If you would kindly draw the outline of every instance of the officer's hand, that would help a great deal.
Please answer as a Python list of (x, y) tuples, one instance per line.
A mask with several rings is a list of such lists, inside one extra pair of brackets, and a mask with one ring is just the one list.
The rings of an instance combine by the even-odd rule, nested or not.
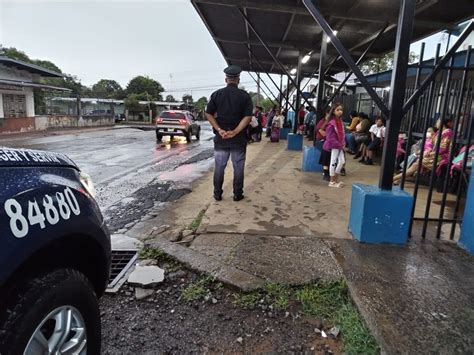
[(233, 130), (229, 131), (227, 131), (226, 134), (227, 134), (226, 137), (227, 139), (232, 138), (236, 135), (236, 132)]
[(219, 129), (218, 132), (220, 136), (224, 139), (226, 139), (227, 131), (223, 130), (224, 129)]

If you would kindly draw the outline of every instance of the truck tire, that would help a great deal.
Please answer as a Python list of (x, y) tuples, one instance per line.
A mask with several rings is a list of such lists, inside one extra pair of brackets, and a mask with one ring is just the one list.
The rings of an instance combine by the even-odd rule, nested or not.
[[(100, 315), (97, 298), (91, 284), (83, 274), (75, 270), (69, 269), (58, 269), (28, 280), (12, 292), (6, 303), (6, 306), (0, 315), (0, 353), (4, 355), (45, 353), (45, 345), (41, 345), (34, 339), (46, 339), (48, 347), (57, 343), (53, 353), (100, 354), (101, 346), (101, 328)], [(53, 330), (58, 332), (61, 336), (53, 335)], [(63, 320), (63, 327), (59, 320)]]

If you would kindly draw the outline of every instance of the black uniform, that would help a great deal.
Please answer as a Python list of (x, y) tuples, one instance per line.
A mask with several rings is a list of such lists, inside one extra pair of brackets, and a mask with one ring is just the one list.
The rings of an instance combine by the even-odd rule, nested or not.
[[(253, 115), (253, 105), (252, 100), (249, 94), (243, 90), (239, 89), (236, 84), (230, 84), (226, 87), (214, 92), (211, 96), (206, 109), (206, 113), (213, 115), (217, 112), (216, 120), (221, 128), (227, 131), (235, 129), (244, 117)], [(245, 129), (231, 139), (223, 139), (216, 131), (215, 134), (214, 141), (216, 149), (220, 147), (226, 148), (244, 146), (247, 144), (247, 139)]]
[[(223, 139), (219, 133), (214, 130), (215, 135), (214, 140), (215, 159), (214, 182), (214, 198), (219, 201), (222, 197), (225, 170), (229, 157), (231, 157), (234, 170), (233, 188), (234, 196), (234, 201), (240, 201), (243, 197), (244, 173), (246, 154), (247, 137), (245, 128), (240, 133), (233, 137), (228, 139)], [(206, 113), (215, 116), (218, 124), (220, 128), (226, 131), (234, 130), (240, 123), (244, 117), (252, 116), (253, 110), (253, 104), (250, 95), (243, 90), (239, 89), (236, 84), (229, 84), (224, 88), (218, 90), (211, 95), (209, 102), (206, 108)], [(228, 78), (234, 78), (239, 77), (242, 68), (235, 66), (230, 66), (224, 70)]]

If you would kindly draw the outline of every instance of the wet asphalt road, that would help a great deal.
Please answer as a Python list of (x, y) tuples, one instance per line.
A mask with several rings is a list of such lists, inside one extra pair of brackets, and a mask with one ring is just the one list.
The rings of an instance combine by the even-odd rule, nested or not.
[[(97, 191), (97, 200), (112, 232), (123, 229), (124, 225), (142, 217), (152, 207), (159, 203), (178, 198), (190, 190), (182, 187), (189, 184), (212, 166), (213, 147), (211, 126), (207, 123), (201, 123), (201, 138), (199, 142), (193, 137), (191, 143), (187, 143), (184, 137), (177, 137), (172, 140), (165, 136), (162, 142), (157, 142), (154, 130), (118, 127), (112, 129), (96, 130), (87, 130), (71, 133), (54, 133), (43, 136), (31, 135), (12, 139), (1, 137), (0, 146), (35, 149), (64, 153), (74, 160), (81, 169), (92, 177)], [(118, 210), (122, 216), (118, 221), (112, 221)]]

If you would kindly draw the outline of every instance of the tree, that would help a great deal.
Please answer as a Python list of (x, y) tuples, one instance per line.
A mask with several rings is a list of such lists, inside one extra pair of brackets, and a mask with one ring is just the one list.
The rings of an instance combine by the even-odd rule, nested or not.
[(253, 92), (248, 92), (248, 93), (250, 96), (255, 107), (256, 104), (257, 106), (257, 102), (259, 102), (261, 103), (264, 98), (263, 95)]
[(139, 111), (141, 108), (140, 103), (139, 105), (140, 98), (139, 100), (138, 94), (129, 94), (124, 101), (125, 108), (133, 112)]
[(197, 110), (201, 111), (205, 110), (205, 109), (207, 105), (208, 101), (207, 97), (203, 96), (196, 101), (195, 106)]
[(114, 80), (105, 79), (101, 79), (95, 84), (92, 87), (91, 93), (93, 97), (99, 98), (110, 99), (118, 99), (123, 98), (123, 90), (119, 83)]
[(30, 63), (32, 62), (30, 58), (22, 51), (15, 49), (17, 48), (11, 47), (9, 48), (3, 48), (5, 55), (10, 58), (14, 59), (19, 60)]
[(274, 105), (273, 101), (268, 98), (264, 98), (266, 99), (261, 100), (260, 105), (262, 108), (264, 112), (268, 112)]
[(49, 61), (45, 60), (33, 60), (32, 63), (36, 65), (40, 66), (47, 69), (58, 73), (62, 73), (61, 69), (53, 63)]
[(182, 98), (182, 101), (188, 105), (190, 105), (194, 103), (193, 98), (191, 94), (184, 94)]
[(172, 96), (174, 95), (167, 95), (165, 99), (166, 102), (176, 102), (176, 99)]
[[(367, 61), (362, 64), (361, 71), (365, 74), (373, 74), (382, 72), (387, 71), (393, 69), (394, 56), (394, 52), (390, 52), (380, 57), (371, 59)], [(409, 59), (409, 63), (414, 63), (418, 59), (418, 55), (410, 51)]]
[(160, 83), (146, 76), (138, 76), (130, 80), (125, 91), (127, 95), (136, 94), (146, 94), (149, 100), (157, 100), (161, 101), (162, 97), (161, 93), (165, 90)]

